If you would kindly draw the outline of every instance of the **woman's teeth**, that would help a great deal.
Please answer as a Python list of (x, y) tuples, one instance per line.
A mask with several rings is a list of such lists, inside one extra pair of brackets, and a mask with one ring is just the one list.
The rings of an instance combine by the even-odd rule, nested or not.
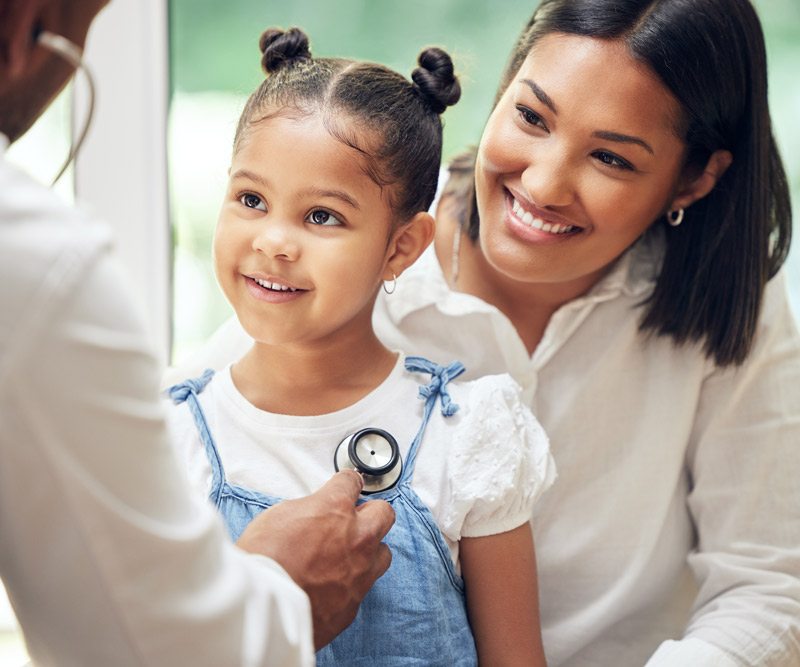
[(256, 283), (265, 288), (275, 291), (284, 291), (293, 292), (298, 291), (294, 288), (291, 288), (287, 286), (281, 285), (277, 283), (273, 283), (259, 279), (253, 278)]
[(513, 201), (512, 207), (514, 212), (525, 225), (547, 232), (555, 234), (563, 234), (573, 231), (577, 227), (570, 225), (566, 225), (554, 223), (545, 223), (540, 219), (535, 217), (529, 212), (524, 210), (516, 199), (512, 197)]

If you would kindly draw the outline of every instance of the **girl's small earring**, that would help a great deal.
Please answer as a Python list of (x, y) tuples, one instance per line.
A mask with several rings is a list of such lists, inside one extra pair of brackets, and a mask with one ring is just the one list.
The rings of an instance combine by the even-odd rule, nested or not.
[(666, 218), (669, 225), (675, 227), (679, 226), (683, 220), (684, 216), (684, 210), (685, 209), (681, 208), (675, 211), (670, 211), (666, 214)]
[(393, 272), (393, 279), (391, 283), (391, 290), (387, 288), (387, 284), (384, 280), (383, 284), (383, 287), (384, 291), (388, 294), (393, 294), (396, 288), (397, 281), (397, 277)]

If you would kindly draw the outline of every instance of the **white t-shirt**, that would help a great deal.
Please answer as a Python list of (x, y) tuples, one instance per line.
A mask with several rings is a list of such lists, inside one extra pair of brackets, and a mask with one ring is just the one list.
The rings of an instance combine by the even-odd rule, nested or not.
[[(458, 560), (458, 540), (462, 537), (479, 537), (508, 531), (529, 521), (534, 502), (554, 480), (555, 469), (544, 432), (528, 408), (521, 403), (518, 385), (506, 374), (464, 383), (454, 381), (448, 384), (449, 394), (460, 409), (451, 417), (443, 417), (437, 400), (420, 444), (411, 485), (432, 512), (450, 548), (455, 564)], [(403, 460), (422, 423), (424, 401), (418, 397), (419, 386), (430, 383), (430, 375), (406, 371), (401, 353), (390, 375), (372, 392), (354, 404), (336, 412), (314, 416), (294, 416), (269, 413), (256, 408), (243, 397), (232, 380), (229, 366), (218, 373), (198, 396), (229, 483), (284, 498), (293, 498), (313, 492), (334, 473), (334, 451), (346, 436), (368, 426), (387, 430), (398, 442)], [(205, 498), (211, 487), (211, 467), (187, 403), (176, 405), (167, 397), (168, 422), (180, 457), (186, 460), (190, 481)]]
[[(457, 358), (466, 365), (465, 379), (507, 371), (524, 389), (525, 400), (546, 430), (560, 477), (535, 507), (532, 523), (536, 545), (543, 640), (549, 667), (742, 667), (795, 667), (800, 664), (800, 336), (788, 302), (783, 271), (768, 283), (753, 351), (742, 366), (718, 369), (697, 346), (675, 347), (670, 339), (639, 334), (640, 304), (652, 288), (663, 242), (655, 235), (636, 245), (589, 293), (565, 305), (554, 314), (536, 350), (530, 356), (511, 322), (495, 307), (475, 297), (449, 290), (432, 248), (399, 278), (393, 295), (379, 294), (373, 319), (376, 332), (386, 345), (431, 358)], [(206, 367), (218, 368), (234, 359), (251, 343), (235, 320), (230, 320), (199, 355), (172, 371), (170, 380)]]
[[(216, 514), (194, 499), (170, 445), (157, 390), (160, 371), (127, 279), (110, 253), (109, 232), (0, 159), (0, 454), (0, 574), (25, 635), (29, 654), (36, 665), (192, 666), (257, 665), (291, 667), (314, 664), (309, 600), (277, 564), (262, 556), (248, 556), (231, 545)], [(4, 152), (8, 141), (0, 135), (0, 151)]]

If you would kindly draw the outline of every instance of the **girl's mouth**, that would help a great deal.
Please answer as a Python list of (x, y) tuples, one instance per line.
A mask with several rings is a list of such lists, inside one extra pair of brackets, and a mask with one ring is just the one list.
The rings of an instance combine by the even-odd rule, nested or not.
[(256, 278), (252, 278), (253, 281), (262, 287), (271, 291), (288, 292), (305, 291), (290, 287), (278, 283), (272, 282), (267, 281)]

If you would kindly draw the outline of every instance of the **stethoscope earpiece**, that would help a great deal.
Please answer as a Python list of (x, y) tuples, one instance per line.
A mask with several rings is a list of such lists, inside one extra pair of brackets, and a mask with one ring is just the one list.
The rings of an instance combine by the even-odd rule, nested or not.
[(397, 441), (385, 430), (377, 428), (365, 428), (344, 438), (337, 447), (334, 457), (334, 465), (337, 472), (343, 469), (354, 469), (362, 474), (364, 481), (363, 494), (367, 495), (389, 489), (396, 485), (402, 472), (402, 462)]

